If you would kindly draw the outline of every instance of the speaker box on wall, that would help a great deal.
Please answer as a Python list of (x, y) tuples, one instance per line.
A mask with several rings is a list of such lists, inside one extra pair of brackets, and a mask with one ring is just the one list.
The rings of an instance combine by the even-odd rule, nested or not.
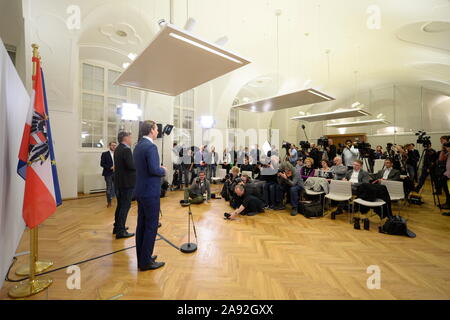
[(158, 130), (158, 134), (157, 138), (162, 138), (162, 131), (163, 129), (162, 124), (157, 123), (159, 124), (157, 124)]

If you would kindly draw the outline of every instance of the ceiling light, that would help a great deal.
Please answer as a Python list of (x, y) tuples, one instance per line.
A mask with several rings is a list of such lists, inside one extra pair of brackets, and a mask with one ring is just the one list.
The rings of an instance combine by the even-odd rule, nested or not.
[(236, 63), (242, 64), (242, 61), (240, 61), (228, 55), (222, 53), (197, 42), (187, 38), (175, 33), (170, 33), (169, 35), (174, 38), (181, 40), (190, 44), (198, 47), (202, 49), (215, 54), (232, 61)]
[(122, 64), (122, 66), (124, 69), (129, 68), (127, 67), (131, 64), (128, 62), (126, 62)]
[(320, 93), (316, 91), (308, 90), (308, 92), (314, 94), (327, 100), (333, 100), (333, 99), (327, 96), (323, 95)]
[(121, 30), (116, 30), (116, 35), (120, 36), (121, 37), (126, 37), (127, 35), (127, 33), (125, 31)]
[(128, 56), (129, 59), (133, 61), (134, 61), (137, 56), (137, 54), (133, 53), (129, 53)]
[(354, 109), (342, 109), (331, 112), (314, 114), (309, 115), (309, 114), (299, 116), (291, 118), (291, 120), (298, 120), (312, 122), (318, 121), (322, 121), (336, 119), (348, 118), (362, 116), (367, 116), (372, 114), (360, 108), (356, 108)]
[(386, 124), (390, 124), (390, 122), (386, 120), (382, 119), (375, 119), (371, 120), (366, 120), (350, 122), (344, 122), (328, 124), (327, 123), (326, 127), (337, 127), (335, 128), (344, 127), (349, 127), (366, 126), (373, 125)]
[(245, 111), (253, 111), (262, 112), (273, 111), (305, 105), (310, 105), (314, 103), (324, 102), (326, 100), (334, 100), (334, 98), (325, 95), (313, 89), (307, 89), (279, 95), (263, 99), (249, 103), (244, 103), (233, 107)]
[(200, 120), (200, 124), (202, 128), (208, 129), (213, 127), (215, 123), (214, 118), (211, 116), (201, 116)]
[(139, 120), (142, 115), (142, 111), (137, 104), (126, 103), (122, 103), (118, 108), (117, 113), (122, 116), (121, 117), (122, 120), (128, 120), (135, 121)]

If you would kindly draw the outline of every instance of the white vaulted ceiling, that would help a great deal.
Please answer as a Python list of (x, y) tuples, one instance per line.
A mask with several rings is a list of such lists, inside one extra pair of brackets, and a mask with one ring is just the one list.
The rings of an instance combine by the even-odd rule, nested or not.
[[(450, 26), (450, 2), (446, 0), (228, 0), (173, 0), (173, 23), (182, 28), (188, 17), (193, 17), (197, 21), (193, 33), (212, 42), (225, 35), (229, 40), (225, 47), (252, 60), (252, 67), (238, 72), (242, 82), (231, 99), (224, 102), (230, 107), (236, 95), (242, 104), (244, 97), (254, 100), (307, 87), (316, 88), (340, 100), (352, 95), (356, 88), (361, 90), (392, 83), (422, 85), (444, 92), (450, 92)], [(151, 0), (32, 0), (47, 7), (47, 20), (58, 19), (64, 24), (67, 6), (80, 5), (82, 17), (81, 31), (67, 33), (75, 38), (80, 50), (80, 59), (104, 60), (121, 68), (123, 63), (132, 61), (126, 55), (133, 53), (140, 54), (158, 30), (157, 21), (162, 18), (170, 19), (169, 5), (171, 1)], [(380, 24), (379, 29), (369, 29), (374, 7), (379, 9)], [(43, 38), (52, 38), (52, 29), (57, 24), (53, 24), (37, 32), (48, 33)], [(54, 45), (68, 39), (52, 39)], [(230, 87), (233, 79), (230, 75)]]

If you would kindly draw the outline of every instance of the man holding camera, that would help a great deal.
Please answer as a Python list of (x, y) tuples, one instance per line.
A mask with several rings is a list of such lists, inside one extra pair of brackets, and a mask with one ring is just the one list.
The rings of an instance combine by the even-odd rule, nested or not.
[(328, 146), (325, 147), (327, 153), (328, 159), (329, 162), (333, 162), (337, 154), (337, 149), (335, 145), (334, 146), (333, 141), (330, 137), (328, 140)]
[(353, 165), (355, 160), (357, 160), (359, 155), (359, 151), (354, 145), (351, 140), (347, 140), (345, 144), (345, 148), (342, 152), (342, 158), (349, 171), (353, 170)]
[(292, 208), (291, 213), (292, 217), (293, 216), (297, 215), (298, 209), (299, 195), (304, 189), (303, 185), (303, 181), (300, 175), (295, 171), (293, 166), (289, 162), (285, 162), (280, 165), (280, 168), (277, 173), (276, 198), (277, 203), (282, 203), (285, 194), (289, 194)]
[(239, 214), (244, 214), (250, 216), (252, 216), (258, 213), (264, 213), (264, 204), (262, 200), (248, 188), (241, 184), (235, 186), (234, 191), (236, 195), (242, 199), (241, 205), (233, 212), (229, 214), (225, 212), (225, 217), (230, 220), (235, 220)]
[(204, 202), (204, 196), (206, 193), (206, 200), (209, 202), (211, 198), (211, 194), (210, 185), (209, 181), (206, 179), (206, 175), (205, 171), (200, 171), (197, 178), (194, 181), (189, 189), (185, 189), (184, 198), (184, 202), (186, 203), (188, 202), (192, 204), (200, 204)]

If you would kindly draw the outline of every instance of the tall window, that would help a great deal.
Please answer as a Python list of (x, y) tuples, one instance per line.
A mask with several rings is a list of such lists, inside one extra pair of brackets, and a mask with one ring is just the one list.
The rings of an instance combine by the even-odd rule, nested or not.
[(179, 144), (187, 146), (192, 143), (193, 139), (194, 129), (194, 90), (189, 90), (175, 98), (174, 107), (174, 116), (173, 120), (174, 126), (174, 132), (175, 140), (178, 140)]
[(123, 121), (117, 113), (117, 107), (125, 102), (140, 104), (140, 92), (137, 90), (114, 85), (113, 83), (120, 74), (119, 71), (110, 69), (106, 67), (87, 63), (82, 63), (81, 118), (81, 147), (86, 148), (104, 148), (111, 141), (116, 141), (118, 130), (124, 130), (131, 131), (137, 138), (137, 135), (138, 121)]

